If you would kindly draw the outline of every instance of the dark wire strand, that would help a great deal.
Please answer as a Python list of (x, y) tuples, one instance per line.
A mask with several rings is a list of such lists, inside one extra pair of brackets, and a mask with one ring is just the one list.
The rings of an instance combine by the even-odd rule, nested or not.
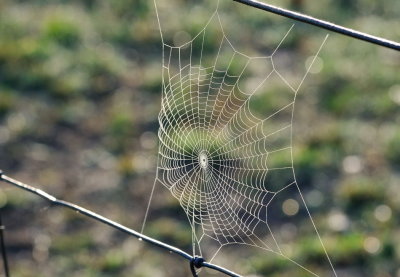
[(193, 276), (194, 277), (198, 277), (198, 276), (194, 263), (194, 259), (190, 261), (190, 269)]
[(182, 250), (178, 248), (165, 243), (148, 236), (142, 234), (121, 224), (104, 217), (94, 212), (72, 203), (66, 201), (60, 200), (44, 191), (16, 180), (5, 175), (4, 175), (0, 169), (0, 181), (8, 183), (18, 188), (37, 195), (55, 205), (62, 206), (80, 213), (95, 220), (110, 226), (114, 228), (137, 238), (142, 241), (144, 241), (178, 255), (189, 261), (189, 262), (197, 267), (206, 267), (233, 277), (240, 277), (242, 276), (227, 269), (217, 265), (205, 262), (201, 257), (194, 257)]
[(190, 269), (193, 276), (194, 277), (198, 277), (198, 275), (196, 269), (196, 268), (199, 269), (202, 267), (203, 267), (205, 261), (204, 260), (202, 257), (199, 257), (195, 256), (190, 262)]
[[(2, 218), (2, 211), (0, 208), (0, 244), (2, 256), (3, 263), (4, 269), (5, 277), (10, 277), (9, 265), (8, 264), (7, 253), (5, 245), (4, 232), (5, 234), (5, 226), (3, 225)], [(1, 170), (0, 173), (1, 175)]]
[(386, 47), (400, 52), (400, 43), (365, 33), (348, 28), (329, 22), (296, 12), (288, 10), (268, 4), (254, 0), (232, 0), (255, 8), (256, 8), (276, 14), (302, 22), (309, 24), (341, 34), (347, 36), (361, 40), (384, 47)]

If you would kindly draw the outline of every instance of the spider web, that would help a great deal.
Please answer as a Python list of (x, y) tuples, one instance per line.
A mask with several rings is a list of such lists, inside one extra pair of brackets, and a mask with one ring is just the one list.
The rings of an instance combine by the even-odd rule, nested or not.
[[(283, 240), (271, 226), (272, 218), (281, 202), (280, 195), (296, 194), (309, 220), (326, 258), (331, 276), (337, 276), (296, 180), (293, 165), (292, 133), (294, 104), (299, 90), (327, 37), (322, 43), (307, 71), (297, 84), (292, 84), (287, 81), (277, 68), (275, 59), (281, 45), (290, 33), (293, 27), (289, 29), (275, 49), (267, 56), (249, 56), (237, 50), (225, 34), (217, 8), (203, 29), (192, 39), (182, 45), (174, 46), (164, 42), (160, 26), (163, 47), (162, 78), (162, 103), (159, 115), (159, 149), (156, 178), (143, 224), (143, 231), (156, 184), (161, 183), (177, 199), (186, 214), (192, 230), (193, 254), (203, 256), (202, 245), (210, 246), (210, 241), (217, 244), (217, 249), (209, 260), (213, 260), (223, 247), (229, 245), (249, 245), (272, 252), (289, 260), (310, 276), (321, 276), (318, 272), (304, 266), (289, 257), (283, 249)], [(270, 93), (279, 100), (262, 109), (263, 113), (254, 113), (251, 108), (260, 104), (257, 98), (258, 93), (269, 93), (270, 89), (269, 84), (278, 81), (283, 85), (277, 94)], [(206, 42), (218, 40), (217, 49), (207, 49)], [(214, 52), (213, 58), (209, 58), (209, 52)], [(253, 72), (257, 72), (257, 78), (253, 78)]]

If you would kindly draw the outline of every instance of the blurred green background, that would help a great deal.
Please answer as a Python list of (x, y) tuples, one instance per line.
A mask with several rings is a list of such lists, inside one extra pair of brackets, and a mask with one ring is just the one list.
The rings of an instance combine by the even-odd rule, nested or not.
[[(2, 0), (0, 4), (0, 167), (6, 174), (44, 189), (58, 197), (81, 205), (135, 229), (140, 230), (156, 169), (158, 115), (161, 97), (161, 43), (152, 0), (86, 0), (82, 1)], [(331, 34), (316, 64), (300, 90), (294, 117), (294, 163), (298, 182), (339, 276), (400, 277), (400, 271), (400, 71), (400, 53), (338, 35)], [(49, 205), (36, 197), (1, 183), (0, 200), (12, 276), (190, 276), (187, 262), (74, 213)], [(400, 41), (399, 0), (315, 1), (300, 0), (276, 1), (269, 2), (376, 35)], [(221, 0), (220, 10), (226, 34), (242, 52), (268, 54), (294, 22), (226, 0)], [(158, 0), (164, 35), (168, 42), (179, 44), (183, 38), (195, 36), (212, 13), (216, 1)], [(146, 233), (189, 251), (191, 242), (191, 231), (177, 201), (167, 191), (159, 190), (152, 205)], [(308, 58), (314, 54), (327, 32), (296, 22), (295, 30), (282, 46), (283, 53), (278, 60), (285, 78), (291, 81), (303, 74)], [(235, 271), (253, 276), (300, 276), (296, 268), (266, 252), (249, 250), (222, 253), (223, 264)], [(293, 256), (316, 270), (324, 256), (315, 246), (317, 238), (299, 218), (296, 224), (281, 226), (288, 237), (295, 237), (287, 247), (296, 250)], [(208, 41), (206, 55), (215, 55), (216, 42)], [(212, 271), (203, 270), (201, 276), (217, 276)], [(270, 99), (259, 100), (267, 106)]]

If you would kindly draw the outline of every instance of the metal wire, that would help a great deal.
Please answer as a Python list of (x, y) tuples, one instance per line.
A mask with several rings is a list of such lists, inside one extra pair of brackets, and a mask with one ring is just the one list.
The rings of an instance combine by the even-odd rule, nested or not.
[[(10, 276), (8, 263), (7, 254), (6, 247), (5, 249), (4, 234), (5, 227), (3, 224), (2, 219), (1, 208), (0, 210), (0, 242), (2, 257), (4, 269), (5, 277), (9, 277)], [(1, 172), (0, 170), (0, 174), (1, 176)]]
[[(240, 277), (240, 275), (222, 267), (214, 264), (205, 262), (201, 257), (194, 257), (182, 250), (178, 248), (142, 234), (136, 231), (102, 216), (94, 212), (72, 203), (66, 201), (60, 200), (44, 191), (18, 181), (7, 176), (0, 170), (0, 180), (19, 188), (37, 195), (53, 204), (71, 209), (95, 220), (110, 226), (123, 232), (138, 238), (144, 241), (178, 255), (189, 261), (191, 270), (193, 276), (197, 276), (195, 268), (206, 267), (233, 277)], [(333, 23), (322, 20), (306, 15), (281, 8), (261, 2), (253, 0), (232, 0), (240, 3), (266, 11), (309, 24), (354, 38), (398, 51), (400, 51), (400, 43), (396, 42), (341, 26)], [(9, 277), (9, 272), (7, 260), (5, 253), (3, 232), (3, 228), (0, 217), (0, 241), (3, 257), (5, 271), (5, 275)]]
[(196, 268), (199, 269), (202, 267), (203, 267), (205, 261), (204, 260), (202, 257), (199, 257), (195, 256), (190, 262), (190, 269), (193, 276), (194, 277), (198, 277), (198, 275), (196, 269)]
[[(239, 277), (242, 276), (222, 267), (214, 264), (205, 262), (202, 258), (194, 257), (182, 250), (178, 248), (142, 234), (136, 231), (118, 223), (102, 216), (94, 212), (72, 203), (63, 200), (59, 200), (55, 197), (44, 191), (16, 180), (5, 175), (4, 175), (0, 169), (0, 181), (8, 183), (20, 189), (33, 193), (50, 202), (55, 205), (62, 206), (70, 209), (80, 213), (95, 220), (110, 226), (123, 232), (133, 236), (139, 239), (178, 255), (182, 257), (197, 266), (206, 267), (233, 277)], [(199, 259), (201, 259), (202, 263), (198, 263)]]
[(368, 34), (348, 28), (329, 22), (325, 21), (306, 15), (288, 10), (278, 7), (254, 0), (232, 0), (237, 2), (253, 7), (276, 14), (289, 18), (325, 29), (347, 36), (361, 40), (384, 47), (392, 49), (400, 52), (400, 43), (389, 40), (379, 37)]

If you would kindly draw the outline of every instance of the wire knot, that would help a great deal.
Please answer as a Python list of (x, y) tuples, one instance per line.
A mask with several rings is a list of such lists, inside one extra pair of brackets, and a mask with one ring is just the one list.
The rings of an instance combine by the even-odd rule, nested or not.
[(205, 260), (201, 257), (194, 257), (192, 260), (194, 266), (199, 269), (200, 268), (202, 267)]
[(192, 273), (194, 277), (198, 277), (196, 270), (196, 268), (198, 269), (202, 267), (204, 262), (205, 262), (204, 258), (200, 257), (193, 257), (190, 261), (190, 268)]

